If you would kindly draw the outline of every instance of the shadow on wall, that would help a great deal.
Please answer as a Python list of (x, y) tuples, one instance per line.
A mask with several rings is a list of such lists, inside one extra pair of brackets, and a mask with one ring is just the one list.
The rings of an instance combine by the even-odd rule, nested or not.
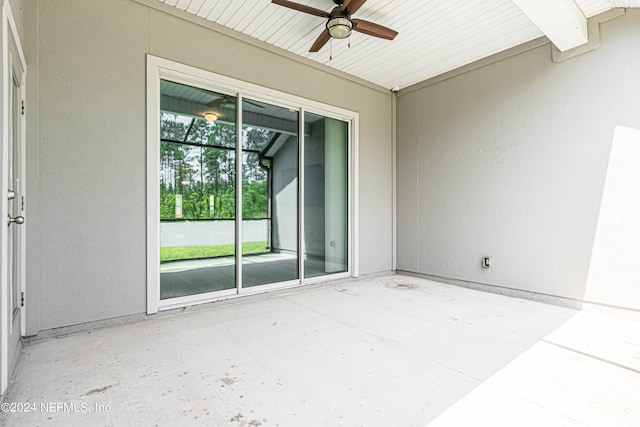
[(599, 303), (640, 310), (640, 154), (640, 130), (618, 125), (615, 129), (592, 249), (583, 299), (585, 301), (595, 301)]

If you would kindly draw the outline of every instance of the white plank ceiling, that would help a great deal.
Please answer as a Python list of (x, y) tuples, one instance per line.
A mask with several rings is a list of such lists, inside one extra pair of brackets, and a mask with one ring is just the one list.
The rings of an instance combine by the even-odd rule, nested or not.
[[(273, 4), (268, 0), (157, 0), (244, 34), (312, 60), (387, 88), (398, 87), (403, 88), (545, 35), (513, 0), (468, 0), (464, 2), (453, 0), (368, 0), (353, 17), (368, 20), (398, 31), (399, 35), (392, 42), (354, 32), (348, 48), (348, 40), (333, 40), (316, 53), (308, 53), (309, 48), (325, 27), (326, 19), (299, 12)], [(586, 18), (599, 14), (615, 7), (640, 7), (640, 0), (575, 0), (575, 3)], [(292, 0), (299, 3), (330, 12), (335, 5), (331, 0)], [(573, 2), (574, 0), (553, 0), (560, 2)]]

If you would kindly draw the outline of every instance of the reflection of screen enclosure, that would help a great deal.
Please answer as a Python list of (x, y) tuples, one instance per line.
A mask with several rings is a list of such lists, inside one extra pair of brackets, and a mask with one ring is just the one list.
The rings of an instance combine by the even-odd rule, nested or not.
[[(239, 107), (237, 97), (163, 80), (161, 84), (160, 140), (160, 292), (163, 299), (245, 287), (299, 280), (302, 266), (305, 278), (348, 271), (348, 126), (346, 122), (306, 113), (304, 119), (305, 143), (303, 264), (299, 259), (300, 231), (298, 220), (300, 214), (299, 133), (299, 111), (247, 99)], [(242, 229), (242, 280), (239, 284), (236, 275), (236, 212), (236, 161), (241, 147)], [(236, 128), (237, 107), (242, 108), (242, 127), (239, 133)], [(236, 146), (238, 136), (242, 146)]]

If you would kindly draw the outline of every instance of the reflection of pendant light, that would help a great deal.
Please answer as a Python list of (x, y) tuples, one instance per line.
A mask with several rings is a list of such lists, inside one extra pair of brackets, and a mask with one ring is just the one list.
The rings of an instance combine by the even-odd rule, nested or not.
[(218, 118), (216, 114), (212, 112), (208, 112), (204, 114), (204, 117), (207, 121), (212, 122), (216, 121)]

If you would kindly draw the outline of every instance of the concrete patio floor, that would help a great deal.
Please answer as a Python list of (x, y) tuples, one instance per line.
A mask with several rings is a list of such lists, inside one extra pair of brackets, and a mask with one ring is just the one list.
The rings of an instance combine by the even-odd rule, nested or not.
[(11, 426), (59, 425), (64, 426), (332, 426), (434, 427), (453, 426), (637, 426), (640, 422), (640, 323), (452, 286), (413, 277), (395, 275), (316, 286), (215, 304), (210, 307), (146, 321), (27, 344), (4, 403), (22, 404), (23, 412), (0, 413), (0, 424)]

